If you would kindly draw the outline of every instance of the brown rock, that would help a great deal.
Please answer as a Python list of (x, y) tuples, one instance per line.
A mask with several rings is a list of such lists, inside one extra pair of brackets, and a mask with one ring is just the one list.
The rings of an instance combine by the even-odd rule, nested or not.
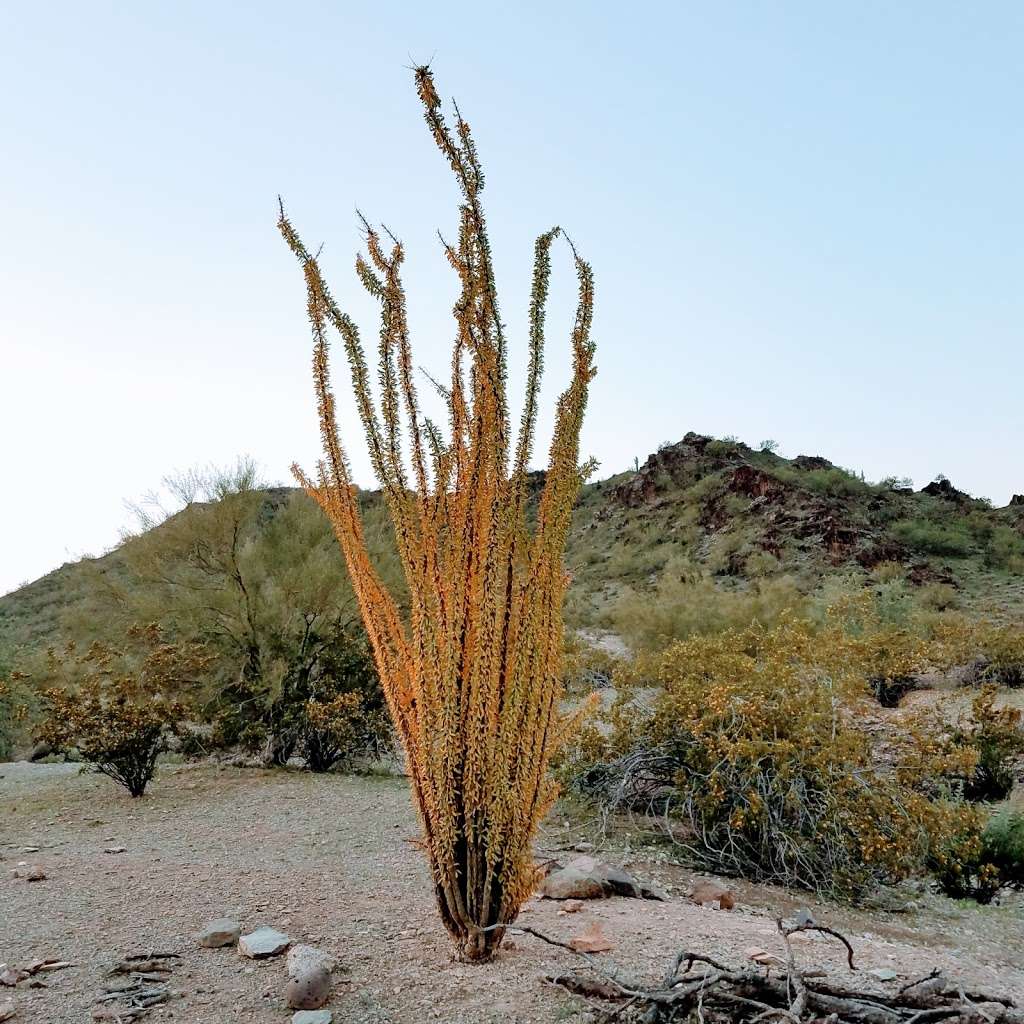
[(587, 855), (575, 858), (566, 865), (557, 867), (544, 880), (539, 889), (540, 895), (554, 899), (595, 899), (614, 895), (661, 900), (666, 896), (655, 887), (643, 884), (621, 868)]
[(613, 945), (603, 933), (600, 923), (594, 922), (578, 935), (570, 939), (569, 945), (575, 952), (592, 953), (604, 952), (613, 949)]
[(540, 894), (551, 899), (597, 899), (606, 896), (604, 884), (584, 871), (569, 866), (555, 871), (545, 879), (540, 887)]
[(41, 865), (35, 864), (29, 864), (21, 863), (11, 873), (11, 877), (17, 879), (21, 879), (33, 882), (45, 880), (47, 876)]
[(735, 899), (731, 891), (718, 883), (710, 880), (702, 880), (695, 883), (690, 897), (694, 902), (702, 906), (713, 906), (717, 909), (730, 910), (735, 906)]

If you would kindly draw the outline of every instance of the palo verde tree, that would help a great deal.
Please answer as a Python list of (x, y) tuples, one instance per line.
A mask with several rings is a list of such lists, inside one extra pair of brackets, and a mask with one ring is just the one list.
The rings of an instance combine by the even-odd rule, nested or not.
[[(537, 238), (530, 310), (528, 373), (522, 421), (514, 447), (506, 391), (506, 336), (499, 313), (491, 252), (481, 202), (484, 177), (469, 126), (456, 108), (453, 127), (444, 116), (429, 67), (415, 69), (416, 86), (433, 139), (453, 169), (462, 194), (458, 241), (443, 248), (461, 283), (449, 386), (436, 385), (448, 408), (448, 434), (421, 414), (414, 378), (401, 270), (404, 248), (389, 232), (390, 245), (364, 220), (368, 257), (355, 260), (359, 280), (380, 303), (379, 408), (357, 327), (332, 297), (318, 265), (282, 211), (278, 227), (303, 268), (314, 346), (313, 369), (325, 455), (313, 480), (294, 467), (297, 478), (330, 518), (344, 554), (393, 719), (403, 744), (441, 916), (464, 959), (489, 958), (535, 884), (530, 839), (556, 793), (546, 768), (574, 724), (559, 712), (563, 598), (568, 576), (561, 562), (574, 501), (593, 464), (579, 464), (579, 436), (593, 369), (591, 268), (571, 248), (578, 280), (578, 306), (572, 334), (573, 377), (558, 403), (548, 471), (532, 529), (527, 524), (527, 473), (537, 413), (552, 246), (560, 232), (556, 227)], [(408, 590), (407, 614), (382, 582), (369, 557), (351, 472), (338, 432), (328, 364), (328, 334), (333, 327), (343, 341), (372, 465), (385, 493)]]

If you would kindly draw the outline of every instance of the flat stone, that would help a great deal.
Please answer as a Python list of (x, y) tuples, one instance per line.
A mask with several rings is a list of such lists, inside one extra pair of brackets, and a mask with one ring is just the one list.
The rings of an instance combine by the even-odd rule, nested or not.
[(314, 1010), (323, 1006), (331, 996), (331, 974), (322, 967), (313, 967), (306, 970), (288, 982), (285, 988), (285, 1001), (290, 1008), (302, 1010)]
[(226, 946), (232, 946), (239, 942), (240, 934), (240, 926), (238, 922), (225, 918), (220, 918), (208, 922), (197, 936), (198, 945), (205, 948), (218, 948)]
[(296, 979), (306, 972), (315, 969), (321, 969), (330, 974), (337, 966), (337, 959), (332, 955), (307, 944), (297, 944), (288, 950), (286, 970), (289, 978)]
[(242, 955), (252, 959), (261, 959), (278, 955), (286, 950), (290, 944), (290, 939), (287, 935), (269, 927), (264, 926), (240, 938), (238, 944), (239, 951)]
[(333, 1018), (332, 1011), (325, 1009), (318, 1010), (302, 1010), (292, 1015), (291, 1024), (332, 1024)]
[(898, 976), (896, 971), (890, 968), (875, 968), (868, 972), (872, 977), (880, 981), (886, 982), (895, 980)]

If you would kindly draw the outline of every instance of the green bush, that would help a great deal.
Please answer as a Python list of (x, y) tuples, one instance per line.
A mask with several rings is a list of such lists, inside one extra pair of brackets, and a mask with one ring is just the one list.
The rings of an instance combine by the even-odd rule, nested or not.
[(800, 469), (791, 465), (783, 465), (768, 470), (778, 479), (792, 486), (830, 497), (845, 497), (872, 494), (877, 488), (859, 476), (847, 470), (837, 467), (817, 469)]
[[(189, 694), (204, 724), (212, 725), (211, 746), (239, 746), (258, 753), (267, 764), (283, 764), (300, 749), (307, 704), (320, 680), (344, 680), (351, 674), (350, 651), (363, 645), (363, 632), (346, 568), (328, 522), (314, 502), (304, 494), (260, 486), (252, 465), (244, 460), (233, 470), (190, 474), (166, 481), (184, 507), (158, 525), (125, 543), (118, 553), (123, 567), (95, 588), (95, 600), (78, 619), (67, 623), (71, 635), (89, 643), (100, 629), (122, 628), (125, 621), (158, 621), (173, 636), (203, 641), (213, 660)], [(368, 496), (364, 502), (367, 539), (385, 580), (401, 595), (400, 572), (382, 503)], [(359, 673), (366, 667), (375, 694), (365, 693), (368, 712), (383, 702), (373, 667), (364, 655)], [(141, 526), (154, 525), (143, 517)]]
[(994, 814), (985, 827), (982, 837), (982, 859), (996, 867), (1004, 884), (1024, 887), (1024, 810), (1007, 807)]
[(891, 533), (894, 539), (915, 551), (927, 554), (952, 557), (965, 557), (971, 554), (974, 548), (973, 540), (966, 526), (959, 522), (944, 524), (927, 519), (904, 519), (894, 523), (891, 528)]
[(24, 745), (29, 737), (30, 725), (38, 705), (38, 700), (33, 690), (27, 686), (17, 673), (11, 673), (5, 678), (0, 678), (0, 761), (6, 761), (13, 757), (18, 747)]
[(613, 628), (634, 651), (655, 651), (674, 641), (697, 635), (715, 634), (729, 629), (741, 629), (756, 623), (768, 626), (775, 624), (786, 611), (803, 609), (807, 602), (794, 580), (786, 576), (756, 579), (744, 587), (726, 587), (684, 561), (672, 560), (658, 579), (652, 591), (626, 590), (612, 607), (611, 615)]
[(1009, 527), (999, 526), (994, 529), (985, 550), (985, 560), (988, 567), (996, 568), (1019, 574), (1024, 574), (1024, 536)]

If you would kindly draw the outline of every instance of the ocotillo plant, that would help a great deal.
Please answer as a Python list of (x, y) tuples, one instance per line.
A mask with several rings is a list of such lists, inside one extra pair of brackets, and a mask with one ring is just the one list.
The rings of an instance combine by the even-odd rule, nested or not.
[[(513, 448), (506, 390), (506, 333), (499, 314), (492, 258), (481, 202), (484, 176), (469, 127), (455, 106), (453, 126), (446, 119), (428, 67), (415, 69), (416, 86), (432, 136), (453, 170), (462, 194), (458, 241), (443, 248), (461, 283), (449, 386), (435, 384), (448, 409), (448, 434), (421, 414), (415, 383), (401, 272), (403, 245), (385, 230), (388, 242), (363, 219), (368, 259), (357, 256), (356, 275), (382, 308), (378, 355), (379, 399), (371, 392), (370, 374), (357, 327), (332, 297), (317, 262), (282, 211), (278, 226), (303, 268), (314, 343), (313, 369), (324, 451), (315, 481), (293, 466), (299, 481), (330, 518), (347, 562), (392, 717), (404, 748), (441, 916), (464, 959), (489, 958), (536, 882), (530, 840), (556, 794), (546, 768), (573, 724), (559, 712), (563, 597), (568, 578), (562, 560), (574, 499), (592, 465), (579, 465), (579, 436), (593, 370), (591, 269), (570, 245), (578, 279), (578, 306), (572, 334), (573, 377), (558, 402), (548, 469), (532, 530), (527, 523), (527, 474), (537, 415), (552, 246), (561, 231), (556, 227), (537, 238), (529, 316), (528, 371), (520, 429)], [(383, 585), (368, 556), (352, 474), (338, 432), (328, 362), (328, 334), (333, 328), (343, 341), (371, 461), (386, 498), (408, 587), (407, 614)]]

